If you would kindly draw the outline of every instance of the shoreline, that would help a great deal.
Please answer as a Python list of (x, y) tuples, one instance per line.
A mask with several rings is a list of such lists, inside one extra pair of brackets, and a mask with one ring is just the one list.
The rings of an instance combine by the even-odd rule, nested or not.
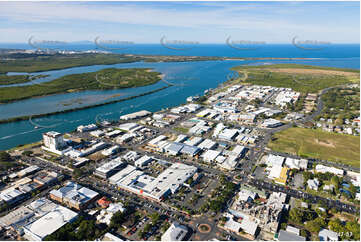
[(110, 104), (129, 100), (148, 95), (161, 91), (173, 85), (168, 85), (164, 87), (158, 88), (154, 90), (146, 92), (136, 95), (125, 98), (120, 99), (97, 104), (89, 105), (82, 107), (73, 108), (60, 111), (52, 112), (41, 114), (31, 115), (27, 115), (23, 116), (0, 120), (0, 124), (15, 122), (27, 120), (31, 117), (32, 118), (46, 117), (48, 116), (76, 111), (92, 108)]

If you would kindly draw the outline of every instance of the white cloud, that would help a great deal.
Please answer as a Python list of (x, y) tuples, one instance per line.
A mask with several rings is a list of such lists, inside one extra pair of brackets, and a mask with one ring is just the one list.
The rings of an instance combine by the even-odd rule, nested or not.
[[(270, 41), (286, 41), (289, 35), (300, 34), (307, 34), (319, 39), (324, 36), (330, 37), (335, 33), (354, 33), (355, 29), (351, 26), (333, 26), (326, 29), (324, 23), (303, 21), (296, 21), (291, 17), (297, 13), (303, 13), (305, 9), (291, 8), (292, 12), (282, 7), (260, 3), (240, 3), (224, 4), (216, 2), (198, 3), (201, 7), (191, 7), (193, 3), (184, 3), (182, 8), (153, 6), (127, 2), (104, 4), (93, 3), (35, 2), (0, 2), (0, 19), (6, 19), (8, 24), (19, 23), (24, 23), (31, 28), (27, 32), (45, 32), (38, 26), (47, 26), (51, 33), (53, 28), (60, 32), (66, 33), (65, 24), (70, 29), (80, 29), (72, 34), (72, 38), (77, 39), (92, 34), (85, 31), (93, 31), (91, 24), (95, 22), (106, 24), (120, 24), (113, 27), (120, 28), (122, 24), (127, 25), (141, 25), (145, 28), (152, 28), (157, 27), (166, 29), (173, 28), (180, 29), (187, 28), (198, 31), (213, 31), (217, 33), (222, 32), (226, 35), (230, 34), (244, 36), (246, 32), (250, 39), (266, 40), (264, 37), (270, 38)], [(88, 29), (78, 28), (85, 23), (89, 23)], [(335, 38), (336, 42), (342, 35), (338, 34)], [(15, 33), (11, 29), (8, 33)], [(53, 36), (60, 35), (53, 32)]]

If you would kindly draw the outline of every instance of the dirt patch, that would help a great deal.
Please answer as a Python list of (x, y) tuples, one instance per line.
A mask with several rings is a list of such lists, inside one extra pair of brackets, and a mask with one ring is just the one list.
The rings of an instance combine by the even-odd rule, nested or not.
[(315, 142), (318, 144), (326, 147), (335, 148), (335, 146), (333, 142), (328, 140), (327, 141), (316, 139), (315, 138)]
[(355, 78), (359, 77), (359, 74), (354, 72), (339, 71), (333, 70), (328, 70), (314, 69), (310, 69), (292, 68), (280, 68), (276, 69), (264, 69), (273, 72), (277, 72), (295, 74), (306, 74), (325, 75), (340, 75), (348, 77)]

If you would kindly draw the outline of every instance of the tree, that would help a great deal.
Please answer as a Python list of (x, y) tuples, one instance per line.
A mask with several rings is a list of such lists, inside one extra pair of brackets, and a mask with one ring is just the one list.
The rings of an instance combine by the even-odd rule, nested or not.
[(29, 156), (32, 154), (33, 154), (33, 152), (28, 150), (27, 151), (23, 151), (22, 154), (22, 155)]
[(148, 223), (148, 224), (145, 225), (143, 230), (145, 231), (143, 232), (149, 232), (152, 226), (152, 225)]
[(109, 227), (114, 228), (119, 228), (120, 226), (125, 220), (124, 216), (122, 212), (118, 211), (119, 212), (114, 213), (110, 221)]
[(12, 161), (12, 159), (10, 155), (6, 152), (5, 151), (1, 151), (0, 154), (0, 162), (7, 162)]
[(138, 235), (140, 238), (143, 238), (145, 234), (145, 232), (141, 230), (139, 230)]
[[(360, 241), (360, 224), (357, 223), (357, 221), (351, 221), (347, 222), (345, 226), (346, 230), (352, 233), (352, 236), (354, 240), (359, 241)], [(345, 239), (349, 239), (351, 238), (347, 238)]]
[(355, 198), (356, 197), (357, 189), (351, 182), (349, 190), (351, 192), (352, 198)]
[(311, 221), (308, 221), (305, 226), (306, 229), (312, 232), (317, 233), (319, 232), (321, 228), (325, 228), (326, 227), (326, 223), (324, 219), (319, 217), (320, 218), (317, 218)]
[(313, 179), (313, 174), (310, 172), (304, 171), (303, 173), (303, 177), (305, 181), (308, 181), (309, 179)]
[(297, 223), (302, 223), (304, 214), (305, 213), (300, 210), (296, 208), (292, 208), (289, 213), (289, 216), (291, 220)]
[(158, 221), (160, 217), (161, 216), (157, 213), (154, 213), (150, 216), (152, 220), (152, 224), (156, 224)]
[(340, 181), (338, 175), (337, 177), (336, 175), (332, 177), (331, 180), (331, 184), (335, 186), (335, 188), (336, 192), (339, 188)]
[(300, 235), (306, 238), (310, 235), (309, 234), (307, 230), (303, 229), (300, 230)]
[(83, 175), (83, 170), (80, 169), (80, 168), (76, 168), (73, 170), (73, 174), (74, 178), (78, 178)]

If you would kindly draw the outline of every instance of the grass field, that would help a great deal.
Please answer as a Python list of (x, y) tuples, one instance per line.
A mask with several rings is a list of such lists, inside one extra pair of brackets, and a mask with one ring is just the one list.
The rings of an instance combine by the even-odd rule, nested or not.
[(29, 98), (53, 94), (78, 91), (103, 89), (115, 89), (136, 87), (154, 84), (160, 80), (160, 73), (151, 71), (150, 69), (144, 68), (135, 68), (123, 69), (109, 68), (94, 72), (68, 75), (43, 84), (44, 85), (36, 85), (9, 87), (0, 88), (0, 103), (10, 102)]
[(350, 83), (355, 83), (359, 82), (359, 70), (323, 67), (292, 64), (278, 64), (274, 65), (252, 66), (238, 66), (231, 69), (242, 73), (247, 72), (248, 76), (245, 82), (257, 85), (266, 85), (278, 87), (286, 87), (304, 93), (314, 93), (326, 88)]
[(360, 167), (360, 138), (356, 136), (324, 132), (320, 130), (309, 129), (296, 127), (288, 129), (275, 134), (272, 141), (268, 144), (268, 147), (275, 151), (288, 153), (310, 158), (314, 158), (347, 164), (356, 167)]

